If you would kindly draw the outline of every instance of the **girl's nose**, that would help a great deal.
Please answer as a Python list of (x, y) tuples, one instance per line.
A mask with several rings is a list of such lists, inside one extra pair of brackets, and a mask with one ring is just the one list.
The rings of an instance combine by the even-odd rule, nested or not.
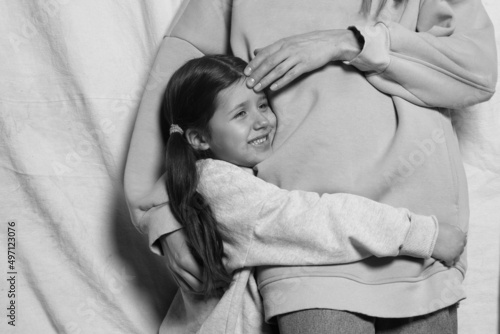
[(260, 113), (258, 113), (255, 119), (254, 124), (254, 128), (257, 129), (268, 127), (270, 123), (268, 118), (263, 115)]

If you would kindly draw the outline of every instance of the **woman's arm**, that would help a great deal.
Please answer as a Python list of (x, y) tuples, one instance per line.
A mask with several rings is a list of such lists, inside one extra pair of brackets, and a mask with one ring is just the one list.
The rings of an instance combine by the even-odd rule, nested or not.
[[(431, 107), (460, 108), (488, 100), (493, 95), (497, 78), (497, 61), (494, 28), (480, 0), (460, 0), (456, 1), (430, 0), (422, 0), (420, 6), (417, 24), (417, 32), (411, 31), (399, 23), (381, 20), (372, 26), (359, 28), (365, 41), (363, 51), (349, 63), (366, 73), (368, 81), (378, 89), (388, 94), (399, 96), (415, 104)], [(418, 4), (409, 2), (407, 6)]]
[(231, 1), (225, 0), (206, 1), (202, 0), (189, 0), (184, 2), (167, 35), (162, 41), (145, 87), (134, 128), (130, 145), (125, 172), (125, 192), (133, 222), (140, 231), (148, 234), (151, 247), (154, 252), (160, 254), (162, 250), (156, 241), (163, 235), (178, 230), (180, 226), (172, 215), (168, 205), (153, 200), (156, 196), (155, 184), (163, 173), (164, 153), (164, 142), (160, 125), (163, 120), (160, 111), (165, 88), (172, 74), (189, 59), (212, 53), (226, 53), (228, 45), (228, 32)]
[[(307, 34), (294, 36), (279, 41), (257, 51), (256, 56), (248, 65), (246, 72), (249, 76), (248, 85), (259, 90), (269, 86), (273, 89), (279, 89), (305, 73), (323, 66), (330, 61), (345, 61), (365, 73), (369, 82), (384, 93), (401, 97), (415, 104), (431, 107), (463, 107), (487, 100), (493, 95), (497, 78), (496, 51), (493, 26), (484, 9), (480, 0), (460, 0), (456, 1), (425, 0), (420, 3), (408, 0), (401, 24), (384, 19), (383, 13), (373, 24), (357, 27), (362, 37), (360, 42), (350, 30), (341, 30), (318, 31)], [(361, 51), (355, 58), (353, 54), (358, 47), (363, 46)], [(414, 25), (410, 28), (413, 17), (417, 22), (415, 32)]]
[[(187, 249), (184, 234), (171, 212), (168, 203), (168, 197), (163, 197), (164, 183), (157, 184), (158, 180), (163, 172), (164, 154), (164, 141), (160, 124), (162, 120), (160, 111), (165, 88), (172, 74), (189, 59), (212, 53), (227, 53), (231, 0), (185, 0), (160, 46), (146, 83), (133, 132), (126, 164), (125, 177), (125, 193), (133, 222), (140, 232), (147, 234), (152, 251), (158, 254), (165, 253), (167, 264), (182, 289), (186, 291), (199, 291), (202, 287), (198, 279), (201, 269)], [(153, 200), (158, 197), (163, 198), (160, 202)]]

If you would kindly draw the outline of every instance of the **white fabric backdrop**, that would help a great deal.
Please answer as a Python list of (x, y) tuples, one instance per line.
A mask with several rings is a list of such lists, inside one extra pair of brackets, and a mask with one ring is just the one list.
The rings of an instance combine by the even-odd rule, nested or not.
[[(500, 298), (499, 293), (500, 249), (499, 245), (500, 229), (500, 92), (500, 84), (497, 83), (496, 93), (491, 100), (486, 103), (455, 113), (456, 127), (460, 142), (462, 154), (469, 184), (470, 208), (470, 228), (468, 238), (468, 257), (469, 267), (465, 282), (466, 291), (468, 297), (459, 307), (459, 334), (474, 334), (499, 333), (499, 304)], [(497, 57), (500, 50), (500, 0), (482, 0), (495, 26), (497, 50)]]
[[(122, 188), (124, 165), (133, 123), (150, 65), (179, 1), (159, 0), (50, 0), (46, 1), (16, 0), (0, 2), (0, 216), (1, 302), (0, 333), (156, 333), (174, 292), (159, 257), (149, 252), (145, 238), (138, 233), (131, 223)], [(15, 328), (7, 324), (7, 221), (16, 222), (17, 319)]]
[[(157, 48), (180, 0), (51, 0), (41, 1), (18, 0), (0, 2), (0, 223), (0, 256), (2, 268), (0, 302), (2, 310), (0, 333), (156, 333), (173, 294), (173, 286), (160, 259), (149, 252), (145, 238), (137, 233), (130, 222), (122, 191), (124, 164), (131, 132), (142, 90)], [(471, 227), (469, 237), (469, 271), (466, 281), (468, 297), (459, 308), (460, 333), (498, 333), (499, 280), (500, 154), (500, 97), (498, 93), (490, 102), (457, 113), (455, 118), (469, 181), (471, 201)], [(7, 222), (16, 222), (15, 276), (16, 327), (7, 325), (9, 295), (7, 252)], [(497, 43), (500, 47), (500, 3), (496, 0), (483, 0), (496, 26)]]

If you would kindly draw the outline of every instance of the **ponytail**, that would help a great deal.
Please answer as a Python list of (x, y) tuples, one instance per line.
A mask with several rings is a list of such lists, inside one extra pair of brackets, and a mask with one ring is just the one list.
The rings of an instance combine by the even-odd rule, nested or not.
[(193, 129), (210, 136), (209, 122), (216, 111), (218, 93), (245, 78), (243, 72), (247, 62), (233, 56), (213, 55), (190, 60), (176, 71), (170, 79), (166, 89), (162, 111), (166, 125), (170, 127), (170, 134), (167, 138), (166, 163), (166, 186), (171, 210), (174, 216), (183, 226), (189, 241), (189, 247), (195, 259), (203, 268), (203, 292), (206, 296), (220, 295), (223, 290), (219, 288), (222, 282), (226, 286), (232, 281), (232, 276), (227, 272), (223, 263), (224, 251), (223, 242), (228, 240), (229, 233), (217, 222), (211, 209), (203, 196), (197, 192), (198, 176), (196, 160), (209, 157), (210, 152), (195, 150), (189, 143), (183, 134), (183, 130)]
[(181, 133), (172, 133), (167, 141), (166, 162), (166, 186), (171, 210), (174, 216), (183, 226), (188, 238), (190, 249), (195, 259), (203, 268), (203, 293), (207, 296), (219, 296), (223, 293), (220, 287), (220, 282), (227, 286), (231, 281), (232, 277), (226, 270), (223, 263), (224, 250), (223, 241), (227, 239), (225, 231), (221, 231), (210, 207), (202, 195), (196, 191), (198, 183), (198, 174), (196, 166), (197, 157), (194, 150)]

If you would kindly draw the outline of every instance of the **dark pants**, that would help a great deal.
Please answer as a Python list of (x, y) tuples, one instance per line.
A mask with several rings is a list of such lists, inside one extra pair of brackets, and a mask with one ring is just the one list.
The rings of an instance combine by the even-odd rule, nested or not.
[(306, 310), (285, 314), (278, 317), (278, 321), (280, 334), (376, 334), (457, 334), (457, 305), (453, 305), (449, 307), (423, 316), (407, 318), (376, 318), (354, 313), (325, 309), (314, 309)]

